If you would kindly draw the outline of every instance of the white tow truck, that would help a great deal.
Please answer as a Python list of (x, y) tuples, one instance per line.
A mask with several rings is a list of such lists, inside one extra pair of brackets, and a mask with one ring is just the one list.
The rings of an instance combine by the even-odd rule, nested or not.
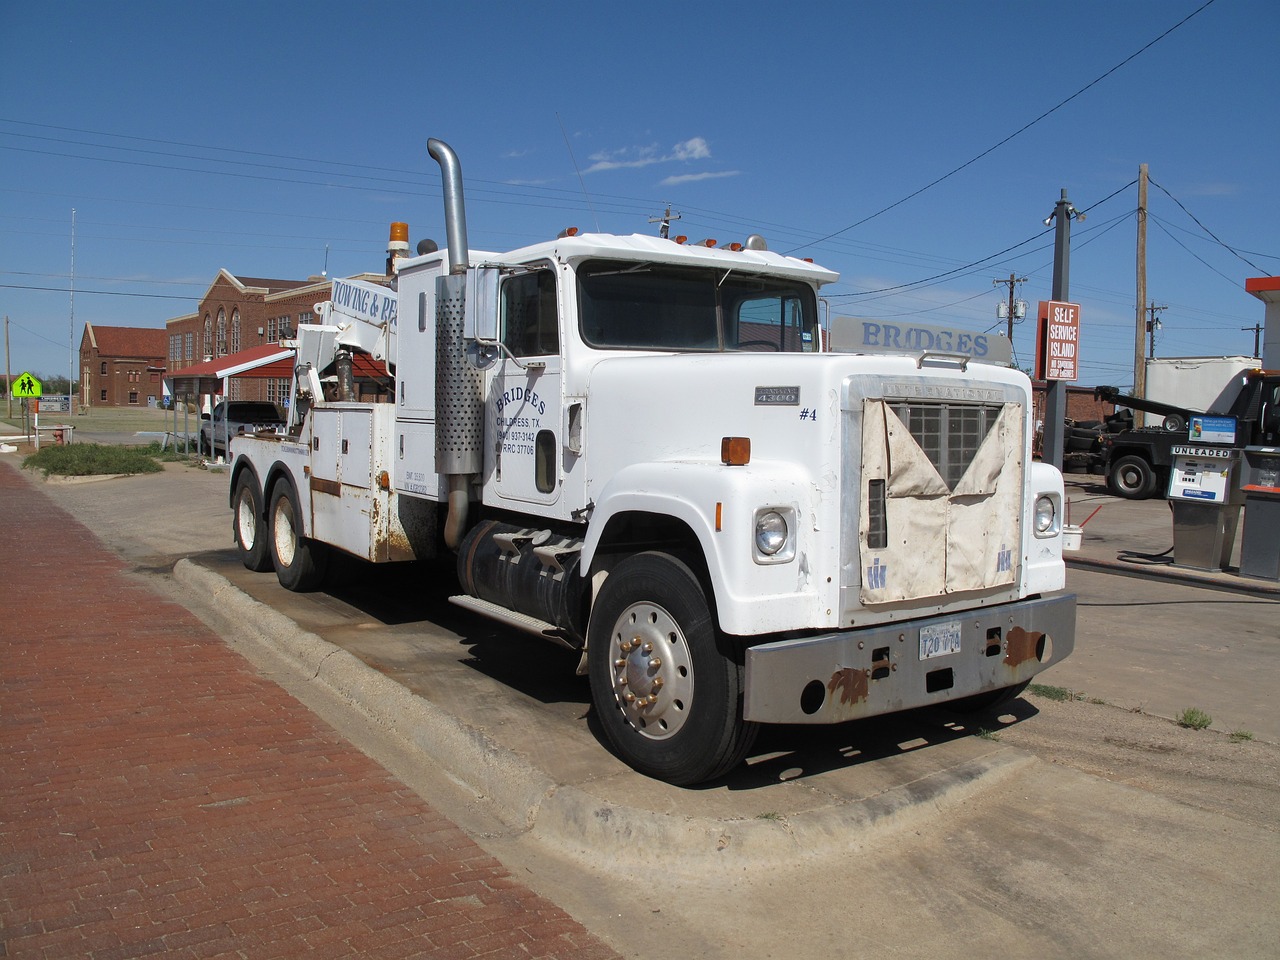
[(447, 144), (431, 139), (427, 148), (443, 172), (447, 250), (426, 242), (411, 256), (404, 225), (393, 225), (387, 285), (335, 280), (331, 299), (297, 332), (294, 389), (286, 434), (231, 439), (233, 532), (242, 561), (296, 591), (317, 588), (334, 549), (377, 563), (455, 555), (462, 607), (579, 650), (601, 724), (618, 756), (646, 775), (685, 785), (719, 777), (745, 758), (761, 723), (827, 724), (936, 704), (979, 708), (1017, 695), (1035, 674), (1068, 655), (1074, 644), (1075, 599), (1064, 590), (1062, 475), (1031, 458), (1031, 382), (1015, 368), (980, 361), (977, 337), (884, 333), (883, 351), (835, 352), (819, 316), (819, 288), (838, 276), (810, 262), (770, 252), (760, 237), (720, 247), (649, 236), (572, 235), (501, 254), (468, 250), (459, 160)]

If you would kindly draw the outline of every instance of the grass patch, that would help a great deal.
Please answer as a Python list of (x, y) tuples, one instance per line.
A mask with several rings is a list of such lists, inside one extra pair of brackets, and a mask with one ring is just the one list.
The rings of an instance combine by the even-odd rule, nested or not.
[(1032, 694), (1050, 700), (1060, 702), (1070, 701), (1076, 699), (1075, 693), (1067, 688), (1033, 683), (1027, 689)]
[(1210, 726), (1213, 717), (1198, 708), (1191, 707), (1183, 710), (1176, 719), (1177, 725), (1190, 729), (1201, 730)]
[(998, 732), (985, 728), (977, 728), (976, 735), (981, 738), (987, 740), (998, 741), (1000, 738)]
[(758, 814), (756, 819), (779, 821), (783, 819), (780, 813), (770, 811)]
[(40, 469), (45, 475), (78, 476), (154, 473), (164, 469), (156, 457), (145, 448), (92, 444), (49, 445), (24, 459), (23, 467), (27, 469)]
[(1242, 729), (1238, 729), (1230, 733), (1230, 739), (1232, 743), (1249, 742), (1254, 740), (1254, 735), (1250, 731)]

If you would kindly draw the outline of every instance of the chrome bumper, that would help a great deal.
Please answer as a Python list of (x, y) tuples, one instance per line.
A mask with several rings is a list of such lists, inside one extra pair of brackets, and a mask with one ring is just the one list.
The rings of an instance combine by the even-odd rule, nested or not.
[[(1076, 599), (1071, 593), (1054, 595), (955, 614), (762, 644), (747, 649), (744, 715), (748, 721), (771, 723), (832, 723), (950, 702), (961, 698), (1019, 684), (1066, 657), (1074, 647)], [(921, 633), (954, 637), (958, 627), (960, 650), (922, 659)]]

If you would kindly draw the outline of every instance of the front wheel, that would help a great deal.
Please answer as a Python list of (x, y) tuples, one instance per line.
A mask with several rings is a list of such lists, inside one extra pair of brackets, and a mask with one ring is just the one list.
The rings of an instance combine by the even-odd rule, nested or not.
[(246, 470), (237, 480), (232, 502), (233, 518), (233, 536), (242, 564), (248, 569), (255, 572), (264, 572), (273, 566), (267, 529), (262, 508), (262, 495), (258, 484), (252, 473)]
[(304, 592), (316, 589), (323, 581), (327, 566), (328, 552), (324, 544), (302, 536), (300, 530), (300, 513), (292, 486), (286, 482), (280, 482), (273, 489), (269, 513), (271, 554), (278, 580), (286, 589), (296, 592)]
[(1156, 476), (1150, 464), (1141, 456), (1131, 454), (1120, 457), (1112, 463), (1109, 478), (1111, 488), (1116, 495), (1122, 498), (1132, 500), (1141, 500), (1150, 497), (1156, 487)]
[(702, 586), (693, 572), (683, 562), (663, 553), (644, 553), (623, 560), (609, 574), (592, 609), (588, 631), (588, 663), (593, 702), (608, 739), (620, 757), (637, 771), (676, 785), (689, 785), (718, 777), (742, 761), (755, 738), (758, 726), (743, 721), (744, 666), (731, 641), (716, 628)]

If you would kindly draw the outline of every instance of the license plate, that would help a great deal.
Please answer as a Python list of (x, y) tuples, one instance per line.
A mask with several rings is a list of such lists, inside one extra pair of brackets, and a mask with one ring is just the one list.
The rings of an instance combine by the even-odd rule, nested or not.
[(922, 627), (919, 636), (919, 659), (923, 660), (960, 652), (961, 648), (961, 624), (958, 620), (950, 622)]

